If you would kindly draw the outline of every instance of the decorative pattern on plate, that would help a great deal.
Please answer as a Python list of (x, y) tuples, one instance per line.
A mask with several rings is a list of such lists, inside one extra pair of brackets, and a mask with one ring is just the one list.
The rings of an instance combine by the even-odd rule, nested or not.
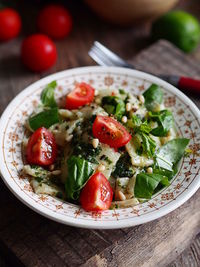
[[(110, 68), (90, 67), (67, 71), (50, 76), (34, 84), (21, 93), (18, 97), (13, 100), (3, 115), (1, 121), (1, 131), (0, 142), (1, 148), (0, 157), (3, 167), (1, 171), (5, 181), (9, 188), (26, 204), (38, 212), (50, 218), (66, 224), (90, 228), (115, 228), (126, 227), (146, 222), (159, 217), (169, 212), (179, 206), (191, 196), (199, 188), (199, 177), (198, 177), (200, 166), (200, 124), (197, 111), (184, 95), (170, 85), (150, 75), (130, 70), (126, 70), (119, 68)], [(131, 208), (113, 210), (109, 210), (101, 213), (86, 212), (76, 205), (48, 196), (35, 194), (30, 186), (28, 178), (20, 175), (24, 159), (22, 154), (21, 144), (25, 134), (24, 123), (39, 102), (40, 94), (45, 85), (56, 78), (58, 85), (56, 92), (56, 98), (59, 99), (66, 95), (72, 89), (77, 82), (85, 81), (91, 84), (96, 88), (123, 88), (136, 94), (140, 94), (153, 82), (160, 84), (164, 91), (165, 105), (172, 110), (175, 118), (175, 122), (180, 135), (190, 139), (190, 147), (193, 153), (188, 156), (183, 158), (179, 171), (172, 181), (169, 187), (165, 188), (155, 195), (147, 202)]]

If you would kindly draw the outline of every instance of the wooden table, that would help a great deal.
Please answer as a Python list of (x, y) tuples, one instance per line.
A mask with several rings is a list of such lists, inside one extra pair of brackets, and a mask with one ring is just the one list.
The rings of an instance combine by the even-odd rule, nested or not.
[[(0, 112), (2, 112), (10, 100), (26, 86), (42, 77), (54, 72), (77, 66), (94, 65), (94, 62), (87, 56), (87, 52), (95, 39), (101, 41), (126, 59), (131, 59), (138, 52), (151, 44), (148, 38), (149, 32), (149, 24), (143, 25), (136, 28), (120, 28), (103, 22), (95, 17), (93, 13), (80, 2), (73, 5), (72, 1), (68, 3), (74, 17), (74, 29), (69, 38), (63, 41), (56, 42), (59, 54), (58, 61), (56, 65), (49, 71), (40, 75), (31, 73), (20, 64), (19, 53), (21, 41), (24, 35), (30, 32), (34, 32), (35, 27), (33, 21), (38, 7), (35, 3), (23, 0), (18, 1), (18, 8), (22, 12), (25, 25), (24, 31), (22, 36), (15, 40), (5, 44), (0, 44), (0, 78), (1, 84), (0, 89), (1, 95), (0, 104)], [(180, 245), (174, 253), (166, 259), (166, 265), (173, 261), (169, 266), (200, 266), (200, 235), (198, 235), (195, 240), (188, 249), (178, 256), (183, 249), (188, 244), (187, 240), (182, 240), (186, 243)], [(109, 243), (116, 242), (121, 235), (126, 236), (127, 244), (131, 242), (132, 235), (140, 236), (142, 230), (147, 229), (148, 225), (141, 228), (133, 228), (130, 232), (129, 230), (117, 231), (112, 232), (113, 237), (109, 239), (108, 234), (104, 232), (104, 238), (107, 237)], [(5, 244), (0, 242), (0, 249), (1, 253), (0, 262), (0, 266), (11, 266), (11, 264), (17, 266), (16, 258), (12, 254), (6, 247)], [(10, 216), (10, 221), (14, 220), (11, 215), (12, 204), (15, 199), (2, 183), (0, 184), (1, 199), (5, 198), (9, 199), (10, 206), (5, 209), (5, 214), (0, 213), (1, 222), (5, 216)], [(181, 1), (179, 5), (200, 16), (200, 6), (198, 0), (193, 0), (189, 1)], [(34, 218), (36, 218), (33, 212), (29, 210), (19, 203), (18, 205), (19, 215), (21, 208), (33, 221), (34, 226)], [(135, 61), (138, 67), (145, 69), (145, 65), (142, 65), (141, 54)], [(48, 223), (46, 219), (42, 219), (44, 225), (50, 224), (52, 229), (57, 229), (55, 223)], [(200, 49), (190, 56), (200, 60)], [(199, 98), (195, 96), (191, 95), (191, 97), (195, 102), (200, 104)], [(160, 222), (158, 221), (154, 224), (149, 224), (149, 227), (159, 227)], [(12, 237), (8, 236), (7, 243), (13, 246)], [(190, 202), (185, 206), (185, 212), (187, 212), (192, 202)], [(199, 227), (195, 224), (195, 230), (193, 234), (198, 232)], [(90, 232), (84, 232), (78, 231), (82, 235)], [(193, 235), (188, 233), (188, 239)], [(57, 266), (52, 259), (52, 265)], [(92, 233), (90, 239), (91, 241), (94, 233)], [(3, 260), (6, 255), (7, 261)], [(118, 245), (122, 244), (119, 241)], [(164, 261), (161, 265), (164, 266)], [(18, 265), (22, 264), (18, 262)]]

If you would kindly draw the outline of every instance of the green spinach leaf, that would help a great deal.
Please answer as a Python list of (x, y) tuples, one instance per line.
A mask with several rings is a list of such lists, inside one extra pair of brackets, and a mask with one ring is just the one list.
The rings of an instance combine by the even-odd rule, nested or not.
[(163, 110), (159, 112), (149, 112), (149, 116), (152, 120), (157, 122), (158, 123), (158, 127), (154, 128), (151, 132), (152, 135), (157, 136), (166, 136), (169, 130), (173, 127), (174, 121), (173, 116), (171, 111), (167, 110)]
[(189, 142), (189, 139), (183, 138), (178, 138), (170, 141), (161, 147), (156, 156), (156, 163), (159, 168), (161, 168), (165, 169), (169, 171), (173, 171), (174, 166), (178, 163), (184, 154), (185, 149), (187, 146)]
[(79, 157), (73, 156), (72, 156), (68, 159), (67, 163), (68, 169), (68, 176), (66, 180), (65, 187), (66, 194), (68, 199), (71, 200), (78, 200), (80, 193), (80, 191), (84, 186), (89, 178), (93, 173), (94, 171), (91, 165), (91, 163)]
[(162, 104), (163, 100), (163, 93), (159, 86), (155, 84), (152, 84), (143, 94), (143, 95), (145, 99), (145, 104), (146, 108), (150, 111), (156, 111), (158, 105)]
[(60, 120), (58, 110), (58, 108), (51, 108), (53, 109), (48, 109), (41, 112), (29, 118), (29, 124), (30, 128), (34, 131), (39, 128), (42, 127), (48, 128), (54, 124), (59, 122)]
[(122, 116), (124, 115), (126, 111), (125, 108), (125, 104), (123, 100), (119, 97), (115, 96), (106, 96), (102, 98), (102, 105), (105, 110), (110, 114), (112, 114), (118, 119), (116, 120), (121, 120)]
[(44, 89), (41, 94), (41, 101), (44, 106), (53, 108), (58, 106), (57, 105), (54, 97), (54, 91), (57, 85), (57, 82), (55, 81), (53, 81), (47, 85)]
[(165, 186), (169, 185), (169, 183), (167, 177), (159, 174), (153, 174), (141, 173), (136, 176), (136, 181), (134, 189), (134, 193), (135, 197), (139, 198), (150, 199), (155, 191), (159, 184)]

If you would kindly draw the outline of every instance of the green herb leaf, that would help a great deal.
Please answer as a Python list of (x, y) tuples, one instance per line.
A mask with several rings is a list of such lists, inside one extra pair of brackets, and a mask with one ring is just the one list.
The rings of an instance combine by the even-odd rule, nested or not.
[(154, 155), (156, 146), (156, 142), (148, 135), (144, 133), (139, 134), (141, 135), (142, 139), (142, 143), (143, 153), (147, 154), (147, 156), (152, 157)]
[(126, 93), (124, 89), (119, 89), (119, 93), (123, 95), (127, 94)]
[(171, 171), (161, 168), (156, 167), (153, 169), (153, 173), (158, 174), (165, 176), (170, 180), (175, 174), (175, 171)]
[(29, 124), (30, 128), (34, 131), (41, 127), (49, 128), (52, 125), (59, 122), (59, 115), (58, 110), (57, 108), (53, 108), (41, 112), (29, 118)]
[(160, 184), (164, 186), (170, 185), (169, 184), (167, 177), (159, 174), (153, 174), (141, 173), (136, 175), (136, 181), (134, 189), (134, 193), (135, 197), (139, 198), (150, 199), (158, 186)]
[(158, 123), (158, 127), (154, 128), (151, 132), (152, 135), (157, 136), (166, 136), (169, 130), (173, 127), (174, 121), (173, 116), (171, 111), (167, 110), (163, 110), (159, 112), (149, 112), (149, 116), (152, 120), (157, 122)]
[(156, 162), (158, 167), (171, 171), (173, 171), (174, 166), (178, 163), (184, 154), (185, 149), (187, 146), (189, 142), (189, 139), (183, 138), (176, 138), (178, 139), (174, 139), (168, 142), (160, 148), (160, 149), (156, 156)]
[(98, 161), (96, 160), (96, 156), (98, 156), (102, 150), (100, 146), (99, 146), (96, 148), (93, 147), (92, 144), (81, 142), (77, 142), (79, 143), (74, 144), (73, 155), (81, 157), (88, 161), (92, 163), (98, 164)]
[(79, 157), (72, 156), (68, 159), (67, 163), (68, 169), (68, 176), (66, 180), (65, 187), (67, 198), (70, 200), (78, 200), (80, 193), (80, 191), (84, 186), (89, 178), (93, 173), (94, 171), (92, 167), (91, 163)]
[(148, 125), (147, 121), (142, 122), (142, 120), (136, 115), (132, 115), (131, 120), (128, 120), (127, 125), (128, 127), (133, 129), (135, 133), (136, 132), (141, 133), (141, 132), (143, 133), (147, 133), (147, 134), (151, 132), (152, 130), (152, 128)]
[(130, 122), (130, 119), (128, 122), (128, 127), (130, 127), (135, 131), (133, 132), (138, 133), (142, 140), (142, 147), (136, 151), (140, 154), (144, 153), (148, 156), (151, 157), (153, 156), (155, 151), (156, 145), (155, 141), (149, 136), (149, 134), (152, 130), (152, 128), (148, 125), (147, 121), (143, 122), (142, 121), (138, 116), (134, 115), (133, 115)]
[(152, 111), (156, 111), (158, 106), (163, 103), (163, 93), (159, 86), (155, 84), (152, 84), (143, 94), (143, 95), (145, 99), (145, 105), (148, 110)]
[(118, 161), (117, 161), (115, 169), (113, 173), (112, 172), (112, 176), (116, 178), (121, 177), (129, 177), (129, 178), (133, 176), (134, 172), (132, 166), (130, 157), (128, 153), (123, 153), (125, 154), (122, 154)]
[(48, 84), (42, 92), (41, 95), (41, 101), (44, 106), (49, 107), (53, 107), (51, 108), (57, 107), (57, 104), (54, 97), (54, 91), (57, 85), (57, 82), (56, 81), (52, 81), (52, 82)]
[(102, 105), (105, 110), (110, 114), (112, 114), (118, 119), (116, 120), (121, 120), (122, 116), (124, 115), (126, 110), (125, 109), (125, 105), (124, 101), (120, 98), (116, 96), (106, 96), (102, 98)]

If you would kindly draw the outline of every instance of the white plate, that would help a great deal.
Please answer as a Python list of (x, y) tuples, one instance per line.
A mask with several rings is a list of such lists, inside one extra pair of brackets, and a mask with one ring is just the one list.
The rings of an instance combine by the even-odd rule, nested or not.
[[(200, 163), (200, 114), (198, 108), (181, 92), (171, 85), (151, 75), (137, 71), (114, 67), (84, 67), (65, 71), (51, 75), (33, 84), (21, 92), (8, 106), (1, 117), (0, 126), (0, 153), (1, 171), (3, 179), (10, 190), (25, 204), (37, 212), (49, 218), (58, 222), (74, 226), (87, 228), (110, 229), (128, 227), (145, 223), (165, 215), (180, 206), (192, 196), (200, 186), (200, 179), (199, 175)], [(182, 159), (180, 169), (176, 176), (172, 180), (170, 186), (165, 188), (155, 195), (147, 202), (130, 208), (111, 210), (100, 213), (83, 211), (79, 206), (45, 195), (37, 195), (33, 192), (31, 187), (27, 178), (20, 175), (23, 164), (23, 157), (21, 151), (21, 144), (24, 134), (25, 129), (23, 126), (25, 121), (37, 105), (39, 101), (41, 92), (45, 85), (54, 80), (58, 81), (58, 87), (56, 90), (56, 97), (60, 97), (65, 96), (68, 91), (73, 89), (75, 82), (84, 81), (91, 84), (96, 88), (123, 88), (137, 94), (141, 94), (150, 84), (155, 83), (159, 85), (163, 88), (165, 105), (172, 110), (175, 118), (175, 122), (180, 135), (190, 139), (190, 148), (196, 153)]]

